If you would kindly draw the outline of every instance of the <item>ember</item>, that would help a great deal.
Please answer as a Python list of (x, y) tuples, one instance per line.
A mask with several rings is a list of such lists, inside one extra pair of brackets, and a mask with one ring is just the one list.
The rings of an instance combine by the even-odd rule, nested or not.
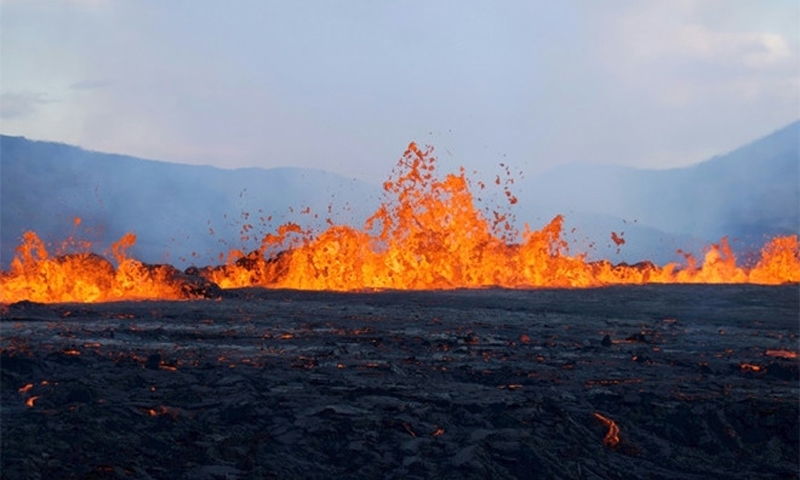
[[(516, 232), (507, 215), (495, 212), (489, 219), (475, 205), (465, 172), (437, 177), (432, 147), (423, 150), (411, 142), (391, 177), (384, 184), (386, 199), (361, 230), (334, 224), (317, 236), (290, 222), (263, 237), (259, 250), (247, 254), (231, 249), (226, 265), (189, 269), (185, 274), (168, 265), (147, 265), (128, 257), (125, 252), (135, 243), (135, 236), (129, 233), (111, 247), (111, 261), (90, 251), (87, 242), (67, 241), (78, 253), (53, 256), (34, 232), (26, 233), (8, 272), (0, 272), (0, 303), (10, 303), (22, 300), (41, 302), (98, 302), (129, 299), (187, 299), (219, 296), (219, 288), (258, 287), (345, 291), (383, 289), (418, 290), (468, 288), (495, 286), (511, 288), (553, 287), (579, 288), (621, 284), (667, 283), (743, 283), (776, 284), (800, 281), (800, 248), (797, 236), (775, 237), (763, 247), (760, 258), (751, 269), (738, 265), (726, 238), (709, 247), (701, 264), (687, 253), (685, 267), (673, 263), (660, 267), (646, 261), (636, 265), (613, 265), (608, 262), (586, 262), (584, 254), (571, 254), (562, 235), (563, 217), (557, 216), (539, 231), (533, 231), (526, 225), (522, 233)], [(610, 233), (618, 248), (626, 243), (621, 233)], [(506, 189), (506, 198), (512, 206), (517, 199)]]
[(619, 444), (620, 440), (619, 434), (620, 432), (618, 425), (612, 420), (596, 412), (595, 411), (594, 415), (597, 419), (601, 421), (604, 425), (608, 427), (608, 431), (603, 440), (604, 444), (609, 447), (615, 447)]
[(173, 299), (198, 298), (204, 296), (201, 288), (197, 289), (195, 284), (170, 265), (147, 265), (127, 257), (125, 251), (136, 242), (133, 233), (125, 236), (112, 246), (113, 256), (118, 264), (116, 268), (105, 258), (93, 253), (84, 252), (52, 257), (41, 239), (34, 232), (28, 232), (24, 235), (23, 242), (17, 249), (17, 255), (12, 261), (10, 271), (0, 273), (0, 302), (11, 302), (26, 300), (46, 303), (59, 302), (97, 302), (117, 300), (154, 298)]
[(740, 367), (742, 371), (747, 371), (758, 372), (762, 370), (762, 367), (758, 365), (754, 364), (746, 363), (741, 363)]
[(780, 349), (776, 350), (772, 349), (769, 349), (765, 352), (767, 356), (789, 359), (793, 359), (798, 358), (798, 353), (794, 351)]

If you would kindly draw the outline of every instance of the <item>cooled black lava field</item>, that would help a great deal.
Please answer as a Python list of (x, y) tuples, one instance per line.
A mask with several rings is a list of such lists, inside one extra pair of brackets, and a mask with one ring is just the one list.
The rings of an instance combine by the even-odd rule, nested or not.
[(546, 478), (613, 479), (798, 478), (799, 433), (798, 287), (667, 285), (576, 290), (469, 290), (424, 292), (330, 293), (256, 289), (226, 291), (219, 300), (42, 305), (25, 302), (0, 306), (2, 448), (0, 470), (3, 479), (104, 478), (139, 479), (360, 478)]

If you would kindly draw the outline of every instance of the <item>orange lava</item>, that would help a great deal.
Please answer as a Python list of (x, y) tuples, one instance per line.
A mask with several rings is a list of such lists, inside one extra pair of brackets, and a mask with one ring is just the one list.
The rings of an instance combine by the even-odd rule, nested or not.
[(793, 359), (798, 358), (798, 353), (794, 351), (782, 349), (769, 349), (764, 353), (768, 356), (789, 359)]
[(620, 430), (617, 424), (612, 420), (600, 414), (595, 412), (594, 417), (601, 421), (604, 425), (608, 427), (608, 431), (603, 440), (604, 444), (609, 447), (614, 447), (618, 445), (620, 441)]
[(46, 303), (63, 302), (96, 302), (137, 299), (181, 299), (192, 298), (192, 294), (186, 291), (182, 282), (175, 275), (177, 270), (167, 265), (149, 266), (126, 256), (125, 250), (135, 243), (135, 236), (129, 233), (112, 246), (112, 254), (118, 264), (116, 268), (104, 257), (87, 251), (61, 256), (51, 256), (43, 242), (34, 232), (26, 232), (8, 272), (0, 271), (0, 302), (9, 303), (24, 300)]
[(758, 372), (762, 370), (762, 367), (758, 365), (754, 364), (746, 363), (741, 363), (739, 368), (743, 371), (747, 371)]
[[(750, 270), (739, 267), (726, 239), (710, 247), (701, 266), (687, 254), (688, 267), (681, 269), (674, 263), (661, 267), (645, 262), (635, 266), (613, 265), (609, 262), (586, 262), (583, 255), (570, 256), (562, 232), (563, 217), (557, 216), (541, 230), (532, 231), (526, 226), (519, 244), (506, 242), (510, 226), (504, 215), (496, 214), (489, 220), (475, 207), (464, 171), (441, 178), (436, 177), (432, 149), (420, 150), (413, 142), (401, 159), (393, 177), (383, 185), (389, 197), (361, 230), (343, 226), (333, 226), (315, 238), (305, 237), (297, 246), (285, 244), (292, 235), (306, 235), (295, 225), (287, 225), (275, 235), (266, 236), (260, 250), (219, 267), (205, 269), (201, 274), (224, 288), (258, 285), (269, 287), (321, 290), (404, 289), (443, 289), (497, 286), (511, 288), (549, 287), (591, 287), (616, 284), (670, 283), (748, 283), (776, 284), (800, 281), (800, 250), (797, 236), (775, 238), (765, 246), (758, 264)], [(268, 255), (273, 251), (280, 251), (281, 255)]]
[[(563, 217), (557, 216), (541, 230), (532, 231), (526, 224), (519, 243), (512, 243), (516, 236), (507, 215), (496, 213), (488, 218), (476, 206), (464, 171), (437, 177), (431, 148), (424, 150), (411, 143), (384, 187), (386, 199), (361, 230), (336, 224), (316, 236), (292, 223), (281, 226), (275, 234), (265, 235), (258, 250), (247, 254), (234, 250), (229, 253), (227, 264), (198, 270), (202, 276), (223, 288), (255, 286), (312, 290), (431, 289), (477, 288), (495, 286), (510, 288), (556, 287), (578, 288), (620, 284), (667, 283), (744, 283), (777, 284), (800, 281), (800, 249), (797, 236), (776, 237), (763, 247), (759, 261), (750, 269), (739, 266), (726, 239), (709, 247), (701, 264), (688, 254), (686, 267), (673, 263), (661, 267), (646, 261), (636, 265), (614, 265), (607, 261), (587, 262), (583, 254), (571, 255), (562, 234)], [(198, 295), (184, 285), (180, 272), (167, 265), (149, 266), (124, 255), (136, 238), (130, 233), (112, 247), (117, 266), (86, 249), (81, 253), (52, 257), (35, 233), (27, 232), (8, 272), (0, 271), (0, 304), (26, 300), (41, 302), (95, 302), (129, 299), (187, 299)], [(612, 238), (619, 247), (625, 240), (612, 232)], [(511, 205), (517, 200), (506, 190)]]

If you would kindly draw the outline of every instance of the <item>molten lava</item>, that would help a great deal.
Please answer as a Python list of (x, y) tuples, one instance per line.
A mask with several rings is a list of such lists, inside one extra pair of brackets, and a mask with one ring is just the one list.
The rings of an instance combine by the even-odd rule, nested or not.
[(603, 440), (603, 444), (609, 447), (615, 447), (619, 444), (620, 440), (619, 433), (620, 435), (620, 430), (617, 424), (612, 420), (600, 414), (595, 412), (594, 416), (606, 426), (608, 430)]
[(187, 290), (185, 283), (180, 280), (180, 275), (175, 268), (167, 265), (150, 266), (127, 257), (124, 251), (135, 243), (134, 234), (127, 234), (112, 246), (112, 252), (117, 264), (116, 268), (104, 257), (87, 251), (54, 257), (50, 255), (42, 240), (32, 231), (24, 234), (23, 242), (17, 249), (17, 256), (12, 260), (10, 272), (0, 272), (0, 302), (13, 302), (23, 300), (47, 303), (58, 302), (98, 302), (131, 299), (184, 299), (199, 296)]
[[(700, 268), (691, 256), (687, 256), (688, 267), (680, 270), (675, 263), (660, 267), (647, 263), (631, 266), (615, 266), (608, 262), (586, 262), (583, 255), (569, 256), (562, 232), (563, 217), (558, 216), (540, 231), (532, 231), (526, 226), (519, 244), (507, 242), (510, 225), (499, 213), (490, 221), (475, 207), (464, 171), (441, 178), (436, 177), (432, 149), (422, 151), (413, 142), (400, 161), (394, 177), (383, 185), (389, 198), (368, 221), (363, 231), (344, 226), (333, 226), (315, 238), (308, 237), (297, 246), (285, 246), (289, 233), (304, 234), (297, 226), (280, 230), (278, 235), (265, 237), (260, 250), (220, 267), (206, 269), (201, 273), (224, 288), (257, 285), (271, 287), (322, 290), (474, 288), (492, 286), (512, 288), (547, 287), (589, 287), (613, 284), (670, 283), (753, 283), (774, 284), (800, 281), (800, 257), (797, 236), (776, 238), (764, 247), (760, 261), (751, 271), (739, 267), (726, 239), (710, 247)], [(281, 251), (280, 255), (268, 255), (273, 251)]]
[[(709, 248), (701, 266), (688, 254), (685, 268), (673, 263), (661, 267), (648, 262), (632, 265), (614, 265), (607, 261), (587, 262), (583, 254), (571, 255), (562, 236), (563, 217), (557, 216), (541, 230), (531, 231), (526, 224), (519, 243), (511, 241), (517, 237), (507, 216), (496, 213), (489, 219), (476, 207), (464, 170), (441, 178), (436, 175), (432, 148), (423, 151), (412, 142), (384, 187), (386, 199), (361, 230), (337, 224), (316, 236), (291, 222), (280, 227), (276, 234), (265, 235), (258, 250), (247, 255), (233, 249), (225, 265), (200, 269), (198, 274), (223, 288), (254, 286), (316, 290), (420, 289), (476, 288), (494, 286), (510, 288), (554, 287), (580, 288), (617, 284), (671, 283), (747, 283), (774, 284), (800, 281), (800, 250), (797, 236), (777, 237), (765, 245), (753, 269), (739, 266), (726, 239)], [(146, 265), (124, 255), (136, 238), (129, 233), (112, 247), (117, 266), (88, 250), (71, 255), (51, 256), (40, 239), (33, 232), (27, 232), (8, 272), (0, 272), (0, 304), (24, 300), (43, 302), (94, 302), (127, 299), (184, 299), (202, 296), (185, 282), (187, 276), (168, 265)], [(626, 241), (614, 232), (611, 239), (619, 246)], [(506, 190), (510, 204), (517, 200)]]
[(776, 357), (780, 358), (789, 359), (793, 359), (798, 358), (798, 352), (782, 349), (769, 349), (764, 353), (768, 356)]

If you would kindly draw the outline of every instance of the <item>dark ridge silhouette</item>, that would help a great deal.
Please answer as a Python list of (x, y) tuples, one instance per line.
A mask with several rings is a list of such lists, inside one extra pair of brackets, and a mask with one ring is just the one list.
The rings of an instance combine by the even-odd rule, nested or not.
[[(800, 229), (800, 120), (769, 135), (731, 152), (688, 167), (660, 170), (589, 164), (573, 164), (557, 167), (541, 175), (521, 182), (519, 200), (525, 209), (544, 217), (562, 211), (566, 217), (583, 216), (588, 220), (586, 229), (594, 231), (624, 228), (641, 233), (638, 227), (651, 229), (639, 240), (656, 242), (652, 235), (665, 232), (696, 244), (716, 241), (727, 235), (741, 252), (757, 248), (770, 236), (797, 234)], [(635, 248), (637, 242), (629, 242), (622, 248)], [(664, 237), (661, 243), (672, 243), (674, 239)]]
[[(314, 169), (286, 168), (263, 169), (255, 168), (229, 170), (205, 166), (184, 165), (88, 151), (63, 144), (29, 140), (22, 137), (1, 136), (0, 141), (1, 196), (0, 235), (3, 268), (7, 268), (23, 232), (33, 229), (45, 240), (60, 241), (77, 231), (103, 248), (131, 230), (137, 235), (137, 243), (130, 253), (146, 262), (168, 262), (181, 266), (218, 260), (218, 254), (232, 247), (247, 250), (257, 247), (262, 236), (288, 220), (309, 228), (324, 228), (327, 219), (360, 226), (378, 200), (381, 188), (365, 182)], [(79, 216), (83, 221), (77, 229), (72, 221)], [(243, 225), (255, 227), (243, 233)], [(250, 235), (250, 240), (242, 240), (242, 235)]]

